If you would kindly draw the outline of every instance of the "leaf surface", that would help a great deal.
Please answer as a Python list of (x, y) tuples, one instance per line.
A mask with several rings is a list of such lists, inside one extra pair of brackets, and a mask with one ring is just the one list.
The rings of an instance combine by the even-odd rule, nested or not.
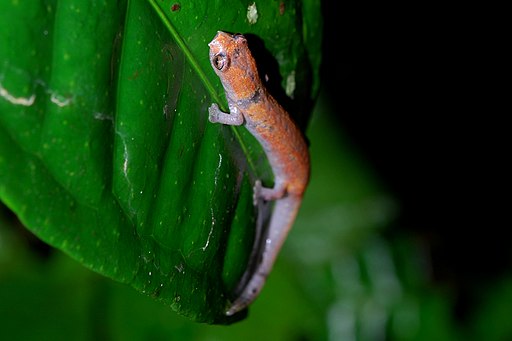
[(0, 116), (0, 197), (38, 237), (69, 254), (86, 266), (168, 304), (179, 313), (198, 321), (210, 323), (229, 323), (242, 317), (226, 318), (223, 313), (245, 268), (252, 248), (256, 212), (252, 205), (252, 185), (256, 176), (270, 183), (272, 179), (260, 148), (244, 129), (210, 124), (207, 119), (207, 108), (213, 101), (225, 106), (222, 88), (209, 64), (207, 44), (218, 30), (243, 33), (261, 42), (276, 62), (278, 72), (270, 73), (286, 91), (292, 108), (298, 108), (296, 117), (304, 121), (309, 113), (304, 104), (314, 98), (319, 58), (311, 49), (318, 48), (317, 29), (305, 34), (306, 23), (319, 13), (311, 11), (303, 21), (302, 2), (258, 2), (258, 21), (252, 24), (247, 19), (247, 2), (193, 1), (179, 4), (169, 1), (48, 1), (33, 3), (12, 1), (0, 3)]

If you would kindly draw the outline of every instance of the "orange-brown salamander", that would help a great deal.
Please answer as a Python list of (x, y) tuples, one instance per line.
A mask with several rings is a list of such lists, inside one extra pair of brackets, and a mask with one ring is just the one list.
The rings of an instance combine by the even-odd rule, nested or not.
[(219, 31), (209, 44), (210, 50), (209, 56), (212, 67), (221, 80), (229, 106), (230, 113), (223, 113), (214, 102), (209, 109), (209, 121), (232, 125), (244, 125), (263, 147), (274, 175), (274, 188), (262, 188), (260, 180), (255, 183), (255, 197), (268, 201), (275, 201), (272, 215), (266, 232), (264, 245), (257, 256), (259, 261), (241, 293), (227, 310), (225, 315), (232, 315), (248, 306), (259, 294), (293, 223), (299, 210), (303, 195), (309, 180), (310, 162), (307, 144), (300, 130), (280, 104), (268, 93), (259, 76), (255, 61), (248, 47), (246, 38), (238, 33), (234, 35)]

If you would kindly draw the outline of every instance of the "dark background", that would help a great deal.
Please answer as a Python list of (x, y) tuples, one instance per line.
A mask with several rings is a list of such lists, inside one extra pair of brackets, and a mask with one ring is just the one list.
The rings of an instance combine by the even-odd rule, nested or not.
[(486, 125), (493, 111), (486, 100), (486, 87), (493, 86), (484, 77), (488, 67), (478, 44), (483, 32), (479, 30), (481, 16), (469, 15), (464, 7), (456, 8), (401, 4), (394, 7), (375, 6), (371, 4), (323, 1), (324, 29), (322, 79), (331, 106), (338, 109), (332, 113), (333, 124), (338, 124), (341, 133), (346, 134), (400, 201), (401, 213), (398, 225), (385, 232), (391, 235), (406, 234), (421, 238), (429, 247), (432, 264), (432, 278), (435, 284), (452, 286), (458, 294), (454, 315), (464, 322), (470, 313), (478, 293), (511, 269), (511, 229), (501, 217), (501, 212), (506, 212), (501, 196), (505, 186), (497, 159), (493, 156), (503, 137), (495, 126), (491, 129)]

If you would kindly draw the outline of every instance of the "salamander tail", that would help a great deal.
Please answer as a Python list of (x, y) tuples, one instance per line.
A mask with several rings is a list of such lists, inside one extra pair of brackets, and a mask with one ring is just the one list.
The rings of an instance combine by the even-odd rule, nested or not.
[(256, 299), (264, 286), (267, 277), (270, 273), (281, 248), (294, 222), (301, 204), (301, 198), (292, 195), (288, 195), (275, 201), (272, 215), (267, 229), (262, 229), (262, 236), (256, 236), (256, 251), (253, 255), (253, 265), (249, 264), (248, 271), (242, 278), (242, 283), (246, 283), (238, 296), (226, 312), (226, 315), (230, 316), (244, 309)]

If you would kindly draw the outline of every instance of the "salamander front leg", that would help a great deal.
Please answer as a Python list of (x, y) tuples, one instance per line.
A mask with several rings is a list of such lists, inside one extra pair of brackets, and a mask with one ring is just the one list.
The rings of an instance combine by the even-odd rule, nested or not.
[(230, 106), (230, 114), (221, 111), (216, 103), (212, 103), (212, 105), (208, 108), (209, 114), (209, 118), (210, 122), (215, 123), (219, 123), (229, 125), (233, 125), (238, 126), (243, 124), (244, 120), (243, 116), (236, 106)]

